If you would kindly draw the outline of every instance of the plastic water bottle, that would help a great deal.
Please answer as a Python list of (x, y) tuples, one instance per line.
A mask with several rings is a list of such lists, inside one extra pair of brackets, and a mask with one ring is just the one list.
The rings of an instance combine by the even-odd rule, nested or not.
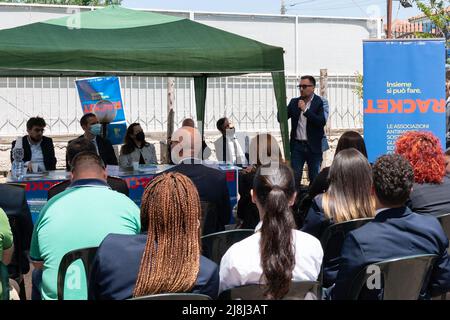
[(23, 156), (24, 158), (24, 150), (22, 146), (22, 138), (18, 137), (16, 141), (16, 143), (12, 153), (13, 155), (12, 170), (12, 177), (17, 180), (21, 180), (22, 179), (25, 172), (24, 167)]

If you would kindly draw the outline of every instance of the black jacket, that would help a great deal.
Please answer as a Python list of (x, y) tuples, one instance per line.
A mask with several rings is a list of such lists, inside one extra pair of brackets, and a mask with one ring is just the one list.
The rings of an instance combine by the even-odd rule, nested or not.
[[(55, 155), (53, 141), (50, 137), (43, 136), (41, 143), (41, 147), (44, 159), (44, 163), (46, 170), (56, 170), (56, 163), (57, 161)], [(23, 161), (26, 162), (31, 160), (32, 156), (31, 152), (31, 148), (27, 138), (29, 136), (24, 136), (22, 139), (22, 144), (24, 151), (24, 157)], [(17, 141), (13, 141), (10, 156), (12, 163), (13, 159), (12, 151)]]
[(174, 172), (178, 172), (190, 178), (196, 187), (201, 201), (205, 201), (213, 203), (216, 207), (218, 211), (213, 224), (205, 224), (203, 231), (203, 235), (217, 232), (225, 230), (225, 225), (229, 224), (231, 215), (231, 210), (229, 193), (226, 178), (226, 174), (222, 171), (199, 164), (192, 164), (182, 163), (165, 171), (162, 173)]
[[(307, 124), (306, 128), (307, 136), (307, 141), (313, 153), (322, 153), (322, 139), (324, 135), (324, 128), (326, 121), (323, 105), (323, 101), (321, 97), (315, 94), (309, 108), (304, 114), (307, 119)], [(298, 106), (299, 97), (291, 99), (291, 100), (288, 106), (288, 119), (291, 118), (291, 131), (290, 135), (291, 143), (296, 137), (296, 133), (299, 119), (301, 112)]]

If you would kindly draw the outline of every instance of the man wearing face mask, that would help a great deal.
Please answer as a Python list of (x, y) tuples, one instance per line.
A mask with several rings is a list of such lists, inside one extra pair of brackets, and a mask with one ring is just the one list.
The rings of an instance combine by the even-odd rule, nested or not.
[[(84, 132), (82, 136), (92, 142), (95, 146), (98, 154), (106, 165), (118, 165), (118, 161), (113, 148), (109, 140), (101, 137), (102, 128), (95, 114), (91, 113), (86, 113), (80, 120), (80, 124)], [(66, 159), (66, 167), (68, 171), (70, 168), (70, 166)], [(70, 144), (70, 140), (68, 144)]]
[(231, 123), (228, 118), (225, 117), (218, 120), (216, 125), (218, 130), (221, 132), (222, 136), (214, 142), (215, 146), (216, 154), (218, 161), (223, 162), (229, 163), (237, 165), (246, 165), (246, 159), (243, 151), (241, 146), (238, 141), (235, 134), (235, 128)]
[[(55, 156), (54, 147), (52, 139), (43, 135), (46, 124), (44, 119), (40, 117), (32, 117), (27, 122), (27, 135), (22, 138), (22, 144), (24, 151), (24, 156), (23, 160), (29, 171), (32, 169), (32, 163), (38, 163), (38, 171), (44, 171), (55, 170), (57, 161)], [(11, 162), (13, 161), (12, 152), (14, 148), (16, 141), (13, 141), (11, 151)]]

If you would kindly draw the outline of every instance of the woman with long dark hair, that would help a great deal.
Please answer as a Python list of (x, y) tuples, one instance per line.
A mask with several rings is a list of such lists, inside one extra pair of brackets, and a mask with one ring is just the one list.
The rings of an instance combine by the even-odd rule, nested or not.
[(220, 266), (220, 291), (247, 284), (262, 284), (265, 288), (265, 298), (270, 299), (282, 299), (288, 292), (292, 281), (310, 280), (316, 281), (319, 273), (323, 254), (320, 242), (312, 236), (297, 230), (290, 207), (293, 203), (296, 195), (294, 177), (292, 170), (284, 164), (276, 164), (272, 163), (271, 166), (263, 166), (259, 167), (254, 179), (252, 197), (258, 208), (261, 220), (257, 227), (255, 234), (231, 246), (222, 258)]
[(200, 226), (201, 205), (196, 187), (189, 178), (179, 173), (170, 173), (159, 175), (151, 181), (144, 191), (141, 208), (141, 228), (148, 233), (137, 235), (128, 235), (110, 234), (104, 239), (99, 248), (94, 262), (91, 276), (89, 294), (89, 299), (98, 299), (119, 300), (153, 294), (163, 293), (192, 292), (208, 295), (213, 298), (217, 297), (219, 285), (218, 268), (216, 264), (201, 255)]
[(134, 161), (140, 164), (157, 164), (156, 151), (154, 145), (149, 143), (145, 139), (145, 135), (139, 123), (133, 123), (128, 127), (124, 141), (124, 145), (121, 146), (119, 161), (119, 165), (123, 167), (131, 167)]

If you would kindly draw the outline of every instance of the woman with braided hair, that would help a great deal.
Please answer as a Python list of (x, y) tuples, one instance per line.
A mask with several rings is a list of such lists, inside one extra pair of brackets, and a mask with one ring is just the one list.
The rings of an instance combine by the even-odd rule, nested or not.
[(296, 197), (294, 175), (291, 169), (283, 163), (276, 164), (272, 163), (271, 166), (260, 166), (255, 175), (252, 192), (252, 198), (258, 209), (261, 222), (257, 225), (255, 234), (231, 246), (222, 258), (220, 266), (220, 291), (248, 284), (263, 284), (265, 288), (265, 298), (270, 299), (281, 299), (288, 293), (291, 281), (316, 280), (319, 274), (323, 256), (323, 252), (320, 242), (312, 236), (296, 229), (293, 215), (290, 209), (294, 202)]
[(217, 265), (201, 255), (200, 234), (200, 220), (201, 208), (198, 193), (195, 186), (190, 179), (179, 173), (167, 173), (156, 177), (149, 184), (145, 190), (142, 198), (141, 213), (141, 227), (148, 233), (131, 236), (111, 234), (106, 237), (99, 247), (94, 263), (89, 287), (89, 299), (109, 299), (118, 300), (159, 293), (190, 292), (205, 294), (213, 298), (217, 298), (219, 281)]

